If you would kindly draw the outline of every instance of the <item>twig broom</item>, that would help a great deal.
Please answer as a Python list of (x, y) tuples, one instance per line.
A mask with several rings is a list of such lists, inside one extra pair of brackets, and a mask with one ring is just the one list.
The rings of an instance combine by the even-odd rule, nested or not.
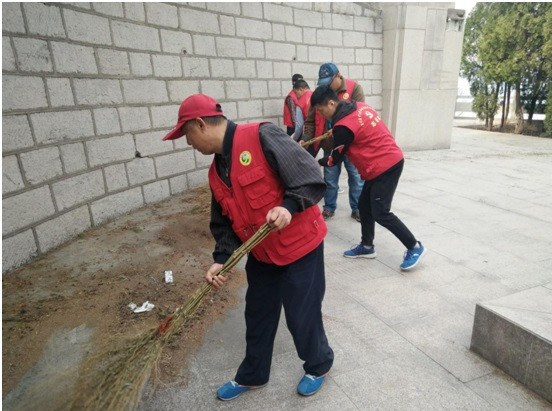
[(330, 129), (325, 133), (318, 137), (313, 138), (303, 143), (302, 147), (306, 149), (309, 146), (314, 143), (328, 138), (332, 136), (332, 130)]
[[(174, 334), (180, 331), (183, 325), (190, 319), (212, 287), (210, 283), (204, 283), (194, 294), (188, 302), (176, 309), (174, 313), (165, 318), (160, 326), (130, 340), (125, 346), (97, 357), (93, 365), (99, 364), (102, 371), (96, 371), (91, 367), (85, 371), (87, 377), (82, 388), (78, 390), (74, 399), (70, 406), (71, 410), (134, 410), (139, 403), (143, 387), (146, 383), (152, 369), (157, 363), (164, 347)], [(248, 240), (237, 249), (223, 266), (217, 275), (225, 276), (243, 257), (266, 237), (273, 229), (266, 223)]]

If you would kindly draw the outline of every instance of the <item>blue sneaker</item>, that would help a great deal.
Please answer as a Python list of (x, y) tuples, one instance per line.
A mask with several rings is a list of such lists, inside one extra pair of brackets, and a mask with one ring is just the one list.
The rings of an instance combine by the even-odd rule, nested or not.
[(351, 247), (351, 249), (344, 252), (344, 257), (353, 258), (376, 258), (377, 254), (376, 254), (374, 246), (372, 246), (369, 248), (366, 247), (361, 244), (358, 244), (358, 245)]
[(302, 378), (298, 384), (297, 389), (298, 393), (304, 396), (309, 396), (314, 394), (319, 391), (326, 377), (327, 373), (323, 375), (318, 377), (309, 374), (305, 374)]
[(421, 260), (424, 255), (425, 255), (426, 251), (425, 247), (418, 241), (419, 248), (407, 249), (404, 254), (404, 258), (403, 262), (399, 267), (403, 270), (408, 270), (416, 266)]
[(264, 387), (266, 384), (258, 386), (249, 386), (241, 385), (236, 382), (232, 380), (226, 383), (220, 387), (217, 391), (217, 397), (222, 400), (226, 401), (234, 399), (241, 395), (243, 393), (252, 389), (256, 389)]

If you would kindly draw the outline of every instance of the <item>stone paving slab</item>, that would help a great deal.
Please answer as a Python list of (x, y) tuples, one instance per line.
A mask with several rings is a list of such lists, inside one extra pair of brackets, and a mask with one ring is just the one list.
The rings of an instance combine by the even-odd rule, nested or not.
[(347, 194), (346, 171), (342, 172), (340, 184), (346, 191), (338, 197), (336, 216), (328, 222), (329, 232), (325, 241), (327, 289), (323, 310), (326, 332), (336, 354), (335, 363), (322, 390), (312, 397), (302, 398), (296, 392), (296, 385), (302, 374), (302, 366), (283, 320), (277, 335), (270, 384), (227, 403), (215, 399), (215, 389), (234, 375), (245, 351), (242, 303), (210, 330), (202, 347), (191, 363), (188, 386), (161, 389), (141, 406), (143, 410), (171, 410), (175, 409), (206, 410), (360, 410), (371, 409), (394, 410), (552, 410), (552, 405), (471, 351), (469, 347), (476, 304), (539, 286), (552, 290), (552, 234), (552, 140), (478, 131), (456, 127), (453, 131), (451, 150), (407, 152), (404, 171), (396, 193), (392, 209), (428, 249), (425, 259), (415, 270), (405, 273), (398, 270), (405, 247), (386, 230), (376, 225), (375, 243), (378, 256), (375, 260), (342, 258), (342, 252), (360, 241), (360, 225), (350, 217)]

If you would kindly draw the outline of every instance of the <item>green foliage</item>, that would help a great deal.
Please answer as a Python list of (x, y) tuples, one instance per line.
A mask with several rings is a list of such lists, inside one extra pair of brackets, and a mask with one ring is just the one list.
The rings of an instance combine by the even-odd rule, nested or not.
[[(492, 94), (488, 89), (494, 84), (521, 84), (526, 106), (530, 113), (537, 107), (539, 101), (544, 102), (543, 95), (547, 82), (552, 76), (552, 3), (477, 3), (466, 22), (463, 53), (461, 63), (461, 73), (472, 84), (477, 84), (471, 89), (492, 99)], [(489, 108), (493, 104), (489, 101)], [(487, 84), (486, 88), (480, 85)], [(478, 101), (484, 100), (481, 96)], [(477, 94), (473, 94), (476, 99)]]
[[(552, 137), (552, 104), (547, 104), (545, 111), (544, 130), (544, 136), (548, 137)], [(548, 93), (547, 100), (548, 102), (552, 102), (552, 81), (550, 85), (548, 88)]]

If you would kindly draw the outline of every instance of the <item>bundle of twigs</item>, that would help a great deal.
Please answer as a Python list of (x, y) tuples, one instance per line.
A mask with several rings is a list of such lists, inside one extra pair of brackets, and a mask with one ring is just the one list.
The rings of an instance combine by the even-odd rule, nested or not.
[[(142, 390), (149, 376), (152, 369), (157, 363), (164, 347), (174, 334), (178, 332), (186, 322), (190, 319), (212, 287), (210, 283), (204, 283), (194, 294), (188, 302), (180, 307), (172, 314), (164, 319), (160, 326), (133, 339), (119, 349), (111, 351), (96, 357), (87, 373), (87, 381), (79, 389), (71, 405), (71, 409), (104, 410), (132, 410), (136, 408), (139, 402)], [(272, 229), (267, 222), (247, 241), (240, 246), (223, 266), (217, 275), (226, 275), (242, 258), (268, 235)]]
[(303, 143), (303, 148), (306, 148), (312, 144), (314, 144), (314, 143), (328, 138), (332, 136), (332, 130), (330, 129), (325, 133), (318, 137), (313, 138)]

